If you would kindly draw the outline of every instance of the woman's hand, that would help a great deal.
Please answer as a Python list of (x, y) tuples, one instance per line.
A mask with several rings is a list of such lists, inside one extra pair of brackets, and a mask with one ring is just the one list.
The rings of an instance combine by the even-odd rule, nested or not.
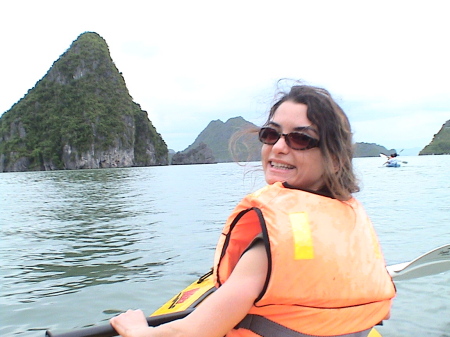
[(144, 313), (140, 310), (129, 310), (126, 312), (114, 317), (110, 320), (110, 323), (119, 334), (124, 337), (142, 337), (149, 336), (150, 332), (153, 328), (148, 326)]
[(223, 337), (241, 321), (252, 307), (255, 300), (262, 291), (268, 270), (268, 261), (264, 244), (260, 241), (243, 254), (228, 280), (212, 294), (205, 299), (194, 311), (185, 318), (177, 320), (155, 327), (148, 327), (145, 317), (141, 310), (133, 311), (129, 310), (125, 313), (111, 319), (111, 324), (122, 337), (172, 337), (176, 336), (199, 337)]

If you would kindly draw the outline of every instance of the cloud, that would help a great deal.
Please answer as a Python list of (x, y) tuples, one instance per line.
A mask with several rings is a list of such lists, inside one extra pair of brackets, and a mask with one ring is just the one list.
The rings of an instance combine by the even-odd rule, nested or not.
[(132, 98), (144, 109), (171, 149), (184, 150), (212, 119), (226, 120), (239, 115), (256, 124), (261, 124), (272, 100), (277, 80), (281, 78), (302, 79), (311, 84), (322, 86), (330, 90), (347, 112), (355, 130), (355, 138), (359, 141), (374, 142), (387, 147), (424, 147), (450, 116), (450, 88), (448, 84), (450, 51), (447, 47), (447, 33), (450, 29), (444, 1), (432, 1), (425, 6), (405, 1), (379, 1), (375, 3), (356, 1), (324, 1), (308, 2), (292, 0), (281, 0), (276, 2), (246, 1), (229, 1), (221, 3), (206, 1), (153, 1), (131, 0), (127, 2), (78, 0), (69, 6), (61, 6), (57, 0), (1, 2), (0, 10), (8, 15), (0, 22), (1, 36), (2, 53), (0, 57), (2, 68), (0, 111), (5, 111), (26, 94), (79, 35), (86, 31), (96, 31), (107, 41), (114, 62), (123, 75)]

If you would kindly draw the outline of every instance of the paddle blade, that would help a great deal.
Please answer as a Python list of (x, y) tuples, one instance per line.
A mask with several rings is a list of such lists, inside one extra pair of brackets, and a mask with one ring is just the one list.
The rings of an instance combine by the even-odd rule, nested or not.
[(405, 280), (427, 276), (442, 273), (450, 270), (450, 244), (447, 244), (422, 255), (414, 260), (409, 262), (392, 265), (387, 267), (389, 273), (396, 281), (401, 280)]

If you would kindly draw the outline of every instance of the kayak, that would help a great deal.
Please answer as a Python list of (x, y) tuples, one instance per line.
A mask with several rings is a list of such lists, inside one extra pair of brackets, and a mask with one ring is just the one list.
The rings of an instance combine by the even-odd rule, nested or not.
[[(207, 297), (215, 291), (212, 273), (212, 270), (191, 284), (167, 302), (147, 318), (148, 325), (155, 327), (185, 317), (189, 314)], [(407, 280), (446, 272), (450, 270), (450, 244), (446, 244), (421, 255), (412, 261), (391, 265), (386, 267), (389, 274), (395, 281)], [(117, 333), (110, 324), (100, 326), (96, 326), (59, 334), (54, 334), (50, 331), (46, 330), (46, 337), (108, 337), (117, 336)], [(381, 337), (380, 333), (373, 327), (368, 337)]]
[(391, 159), (387, 162), (386, 162), (385, 166), (388, 167), (399, 167), (401, 166), (401, 162), (400, 161)]
[[(185, 317), (190, 313), (207, 297), (215, 291), (212, 273), (212, 270), (191, 284), (167, 302), (146, 319), (149, 326), (156, 326), (170, 322)], [(450, 270), (450, 243), (436, 248), (422, 255), (411, 261), (387, 266), (387, 271), (394, 280), (407, 280), (446, 272)], [(54, 334), (48, 330), (46, 332), (46, 337), (108, 337), (117, 336), (117, 333), (110, 324), (100, 326), (96, 326), (70, 332), (59, 334)], [(367, 336), (372, 337), (383, 337), (374, 327)]]
[[(150, 315), (150, 317), (155, 317), (169, 315), (184, 312), (188, 313), (192, 311), (207, 297), (214, 292), (215, 288), (212, 274), (212, 270), (192, 283)], [(373, 328), (367, 337), (382, 337), (380, 333), (374, 328)]]
[(207, 297), (217, 289), (215, 288), (211, 270), (188, 286), (168, 301), (158, 309), (149, 316), (152, 317), (156, 316), (176, 313), (186, 311), (188, 310), (191, 311), (198, 305)]
[(396, 159), (398, 155), (397, 155), (393, 157), (387, 155), (383, 153), (380, 153), (380, 157), (386, 160), (387, 161), (383, 163), (383, 166), (388, 167), (401, 167), (401, 164), (407, 164), (408, 162), (397, 159)]

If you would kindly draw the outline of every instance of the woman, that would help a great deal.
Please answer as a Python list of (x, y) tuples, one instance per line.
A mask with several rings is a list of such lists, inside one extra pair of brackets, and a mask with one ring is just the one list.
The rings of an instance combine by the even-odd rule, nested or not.
[(395, 288), (387, 272), (376, 235), (368, 218), (361, 206), (350, 194), (358, 190), (352, 167), (352, 135), (347, 117), (326, 90), (299, 84), (282, 96), (271, 109), (266, 123), (258, 133), (262, 144), (262, 164), (267, 186), (243, 199), (230, 216), (219, 241), (216, 252), (214, 270), (218, 289), (187, 317), (155, 328), (148, 327), (142, 311), (129, 311), (110, 320), (111, 324), (123, 336), (237, 336), (337, 336), (366, 336), (374, 325), (388, 317)]

